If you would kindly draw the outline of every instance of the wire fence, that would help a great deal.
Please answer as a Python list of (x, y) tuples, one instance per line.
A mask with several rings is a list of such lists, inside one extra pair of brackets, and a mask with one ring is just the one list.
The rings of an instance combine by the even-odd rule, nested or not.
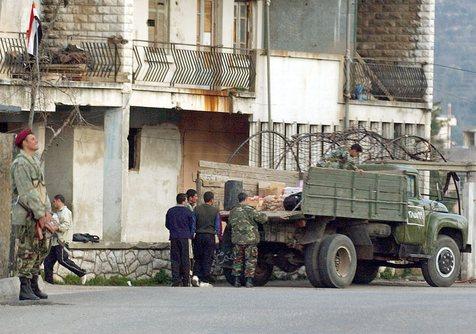
[(304, 172), (313, 166), (319, 165), (329, 152), (339, 147), (348, 147), (357, 142), (364, 149), (359, 158), (359, 163), (380, 162), (390, 160), (446, 161), (444, 157), (438, 149), (426, 139), (415, 135), (405, 135), (392, 139), (388, 139), (377, 133), (361, 127), (355, 127), (344, 131), (320, 132), (307, 132), (289, 136), (283, 135), (286, 130), (281, 133), (277, 131), (259, 131), (240, 144), (228, 160), (229, 163), (237, 163), (238, 158), (241, 162), (244, 155), (249, 155), (249, 166), (277, 169), (292, 170)]

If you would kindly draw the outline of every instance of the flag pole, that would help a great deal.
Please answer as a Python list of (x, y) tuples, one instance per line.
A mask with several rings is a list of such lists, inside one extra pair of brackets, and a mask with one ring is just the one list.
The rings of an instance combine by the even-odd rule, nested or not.
[(39, 49), (38, 32), (37, 30), (34, 37), (35, 49), (35, 68), (33, 72), (31, 85), (30, 104), (30, 109), (28, 126), (30, 129), (33, 127), (36, 105), (37, 94), (39, 89), (40, 82), (39, 59)]

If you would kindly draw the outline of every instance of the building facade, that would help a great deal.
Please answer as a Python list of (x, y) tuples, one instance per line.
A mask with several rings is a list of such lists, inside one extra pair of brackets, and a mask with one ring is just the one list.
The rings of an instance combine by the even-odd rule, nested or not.
[[(243, 140), (268, 127), (267, 82), (265, 32), (270, 29), (270, 60), (272, 129), (287, 137), (306, 132), (331, 132), (342, 128), (346, 116), (351, 126), (363, 126), (391, 138), (410, 133), (429, 138), (432, 102), (434, 29), (434, 0), (358, 1), (347, 11), (347, 1), (316, 0), (291, 2), (282, 0), (271, 0), (269, 26), (265, 20), (265, 1), (219, 0), (77, 0), (73, 1), (43, 0), (40, 5), (45, 35), (42, 45), (46, 55), (40, 59), (41, 81), (36, 107), (35, 129), (43, 143), (48, 143), (52, 136), (50, 126), (56, 129), (75, 107), (80, 111), (80, 117), (62, 131), (46, 152), (46, 174), (49, 192), (64, 194), (73, 211), (75, 232), (90, 232), (109, 242), (165, 242), (167, 238), (164, 222), (166, 209), (174, 204), (176, 193), (195, 186), (194, 180), (200, 160), (225, 162)], [(0, 130), (13, 131), (25, 126), (30, 106), (29, 61), (25, 55), (24, 34), (32, 1), (5, 0), (0, 6), (0, 99), (3, 104), (20, 106), (23, 112), (0, 112)], [(351, 89), (347, 94), (347, 112), (345, 94), (347, 22), (351, 22)], [(241, 155), (236, 163), (248, 164), (253, 159), (250, 155)]]

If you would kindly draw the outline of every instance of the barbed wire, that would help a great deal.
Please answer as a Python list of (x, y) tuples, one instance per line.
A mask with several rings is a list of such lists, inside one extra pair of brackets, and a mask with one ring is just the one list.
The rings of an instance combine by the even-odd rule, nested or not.
[(393, 139), (386, 138), (376, 132), (360, 127), (355, 127), (343, 131), (324, 133), (320, 132), (314, 133), (305, 133), (294, 135), (288, 138), (275, 131), (261, 131), (251, 136), (239, 145), (229, 158), (228, 163), (244, 164), (247, 160), (250, 166), (285, 170), (306, 171), (312, 166), (318, 165), (329, 152), (339, 147), (349, 147), (356, 142), (362, 146), (363, 151), (359, 158), (359, 163), (381, 162), (387, 160), (447, 161), (444, 156), (431, 142), (422, 137), (413, 135), (403, 135)]

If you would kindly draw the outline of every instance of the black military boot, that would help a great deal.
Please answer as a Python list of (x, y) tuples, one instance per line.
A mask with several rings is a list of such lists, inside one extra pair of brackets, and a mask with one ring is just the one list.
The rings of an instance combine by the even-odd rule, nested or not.
[(29, 279), (25, 277), (20, 277), (20, 287), (19, 300), (39, 300), (40, 298), (34, 294), (31, 288), (30, 283), (30, 279)]
[(239, 276), (235, 276), (235, 278), (234, 287), (238, 287), (237, 288), (241, 287), (241, 277)]
[(38, 284), (38, 280), (39, 276), (37, 275), (33, 275), (33, 278), (30, 280), (31, 284), (31, 289), (34, 294), (41, 299), (47, 299), (48, 297), (48, 295), (40, 290)]
[(253, 280), (252, 278), (248, 277), (246, 280), (246, 288), (252, 288), (254, 287), (253, 283), (252, 279)]

